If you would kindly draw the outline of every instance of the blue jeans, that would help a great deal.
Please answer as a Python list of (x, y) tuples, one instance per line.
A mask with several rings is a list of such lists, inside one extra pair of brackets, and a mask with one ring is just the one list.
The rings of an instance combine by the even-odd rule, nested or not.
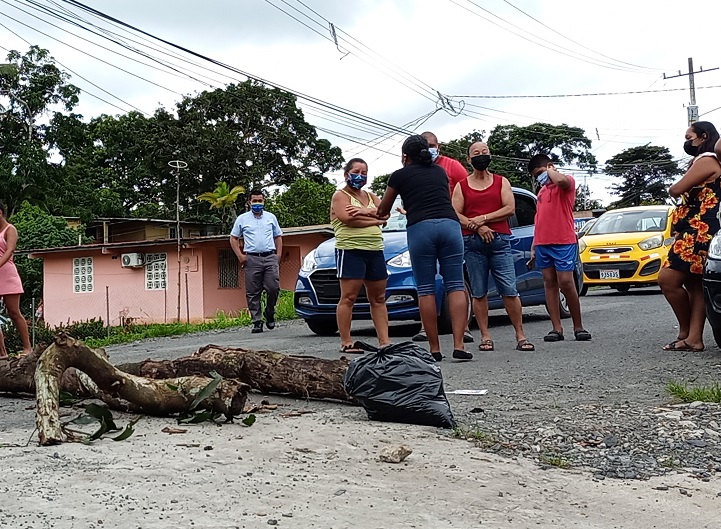
[(488, 283), (489, 271), (493, 278), (499, 295), (517, 297), (516, 278), (513, 257), (510, 244), (510, 235), (495, 233), (492, 243), (485, 243), (478, 234), (464, 236), (465, 258), (466, 267), (468, 271), (471, 288), (471, 297), (476, 298), (482, 298), (486, 296), (488, 291)]
[(446, 293), (465, 289), (463, 270), (463, 241), (459, 222), (451, 219), (427, 219), (407, 227), (407, 235), (408, 247), (415, 279), (419, 296), (435, 294), (435, 280), (436, 272), (439, 266)]

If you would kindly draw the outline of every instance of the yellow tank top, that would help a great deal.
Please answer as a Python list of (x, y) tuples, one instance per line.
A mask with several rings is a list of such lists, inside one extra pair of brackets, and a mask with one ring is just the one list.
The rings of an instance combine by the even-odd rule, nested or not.
[[(371, 226), (362, 228), (352, 227), (341, 222), (338, 218), (334, 218), (331, 222), (335, 234), (336, 240), (335, 246), (337, 249), (352, 250), (383, 250), (383, 241), (382, 232), (380, 226)], [(357, 198), (343, 190), (340, 190), (350, 198), (351, 205), (376, 209), (376, 207), (370, 195), (366, 192), (368, 203), (367, 205), (362, 204)]]

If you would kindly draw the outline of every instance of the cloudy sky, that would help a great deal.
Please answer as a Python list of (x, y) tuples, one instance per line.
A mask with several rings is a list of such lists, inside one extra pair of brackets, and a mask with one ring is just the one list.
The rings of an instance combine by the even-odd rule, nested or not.
[[(626, 148), (647, 143), (665, 146), (680, 160), (687, 122), (688, 78), (663, 79), (688, 70), (688, 58), (693, 56), (695, 69), (721, 66), (718, 38), (721, 21), (721, 3), (692, 4), (668, 0), (583, 2), (567, 0), (253, 0), (113, 0), (85, 0), (87, 5), (157, 36), (341, 109), (332, 111), (321, 104), (299, 100), (308, 120), (348, 156), (361, 156), (369, 162), (371, 175), (388, 173), (399, 167), (402, 133), (389, 132), (389, 125), (409, 130), (433, 130), (443, 142), (475, 130), (490, 132), (497, 124), (527, 125), (538, 121), (582, 127), (593, 141), (593, 151), (601, 163)], [(86, 117), (119, 113), (135, 108), (151, 114), (159, 105), (170, 109), (184, 95), (246, 78), (193, 58), (196, 66), (183, 61), (189, 56), (103, 21), (61, 0), (0, 0), (0, 53), (10, 49), (27, 50), (28, 42), (48, 49), (84, 91), (78, 111)], [(721, 123), (721, 69), (696, 75), (697, 101), (702, 118)], [(133, 45), (154, 57), (142, 57), (71, 23), (93, 24), (136, 41)], [(594, 197), (608, 203), (611, 179), (603, 174), (587, 177)], [(69, 10), (61, 21), (42, 9)], [(597, 94), (612, 92), (625, 94), (567, 97), (573, 94)], [(174, 63), (173, 70), (159, 64), (155, 58)], [(334, 25), (337, 45), (329, 28)], [(565, 97), (517, 97), (565, 95)]]

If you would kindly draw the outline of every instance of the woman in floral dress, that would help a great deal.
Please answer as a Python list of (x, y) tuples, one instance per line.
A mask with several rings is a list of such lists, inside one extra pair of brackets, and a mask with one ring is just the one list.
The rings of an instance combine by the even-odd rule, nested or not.
[(718, 216), (721, 197), (721, 164), (713, 149), (719, 138), (719, 134), (711, 122), (696, 122), (686, 130), (684, 151), (694, 158), (683, 177), (669, 188), (669, 193), (672, 197), (681, 199), (681, 203), (674, 212), (672, 218), (672, 230), (675, 240), (669, 251), (668, 258), (659, 276), (659, 284), (678, 321), (679, 327), (677, 338), (662, 349), (673, 351), (704, 351), (703, 332), (706, 318), (702, 282), (702, 276), (710, 242), (713, 236), (721, 228)]

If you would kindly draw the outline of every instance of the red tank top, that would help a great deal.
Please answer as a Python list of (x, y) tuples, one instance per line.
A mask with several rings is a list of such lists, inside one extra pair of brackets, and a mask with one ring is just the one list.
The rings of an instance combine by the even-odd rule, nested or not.
[[(463, 213), (466, 217), (471, 218), (481, 215), (486, 215), (499, 210), (503, 206), (501, 197), (502, 183), (503, 177), (496, 174), (492, 174), (493, 178), (492, 184), (484, 190), (477, 190), (469, 187), (468, 178), (460, 181), (461, 188), (464, 199), (464, 206)], [(507, 219), (505, 220), (490, 222), (486, 224), (493, 232), (511, 235), (510, 227)], [(463, 235), (470, 235), (474, 233), (463, 228)]]

